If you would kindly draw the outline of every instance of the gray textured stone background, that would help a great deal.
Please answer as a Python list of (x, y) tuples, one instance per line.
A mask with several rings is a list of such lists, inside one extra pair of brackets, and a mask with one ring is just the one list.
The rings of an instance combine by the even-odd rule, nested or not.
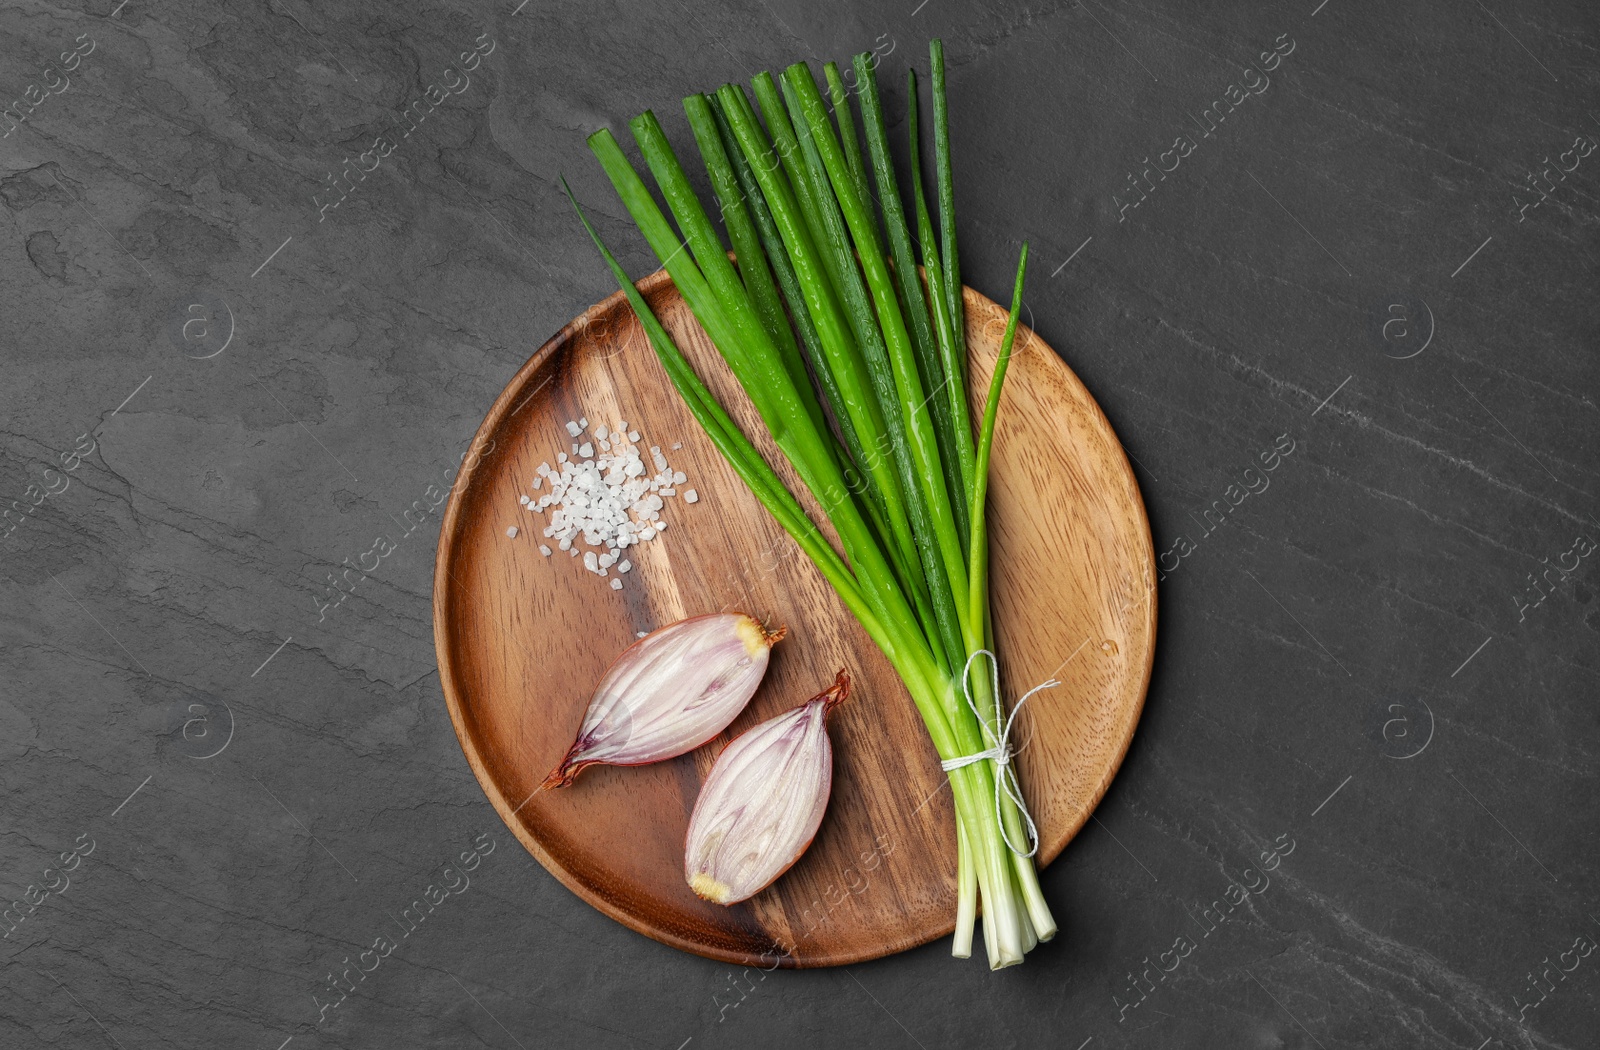
[[(1599, 1022), (1600, 848), (1595, 821), (1600, 563), (1595, 461), (1597, 156), (1579, 157), (1574, 141), (1600, 142), (1600, 16), (1591, 3), (1107, 3), (631, 4), (299, 2), (21, 2), (0, 11), (0, 98), (21, 100), (0, 143), (5, 349), (0, 500), (22, 522), (0, 540), (0, 892), (41, 902), (0, 943), (0, 1043), (7, 1047), (812, 1047), (1593, 1047)], [(437, 512), (419, 528), (401, 517), (444, 485), (488, 405), (531, 350), (613, 285), (558, 191), (564, 172), (637, 275), (653, 268), (581, 140), (652, 105), (682, 140), (679, 97), (791, 61), (879, 49), (893, 86), (937, 33), (950, 52), (962, 250), (969, 284), (1003, 295), (1020, 239), (1035, 247), (1028, 301), (1037, 327), (1096, 393), (1137, 463), (1164, 567), (1160, 646), (1145, 718), (1114, 790), (1045, 880), (1064, 934), (1005, 974), (949, 959), (945, 943), (848, 970), (742, 976), (635, 935), (580, 903), (520, 848), (486, 803), (453, 738), (434, 668), (429, 601)], [(472, 880), (319, 1023), (314, 994), (483, 832)], [(334, 209), (329, 177), (402, 124), (400, 110), (452, 80), (455, 91)], [(330, 578), (382, 535), (398, 545), (350, 598), (318, 620)], [(1263, 492), (1231, 489), (1280, 434), (1294, 442)], [(1201, 115), (1232, 86), (1245, 100), (1212, 130)], [(493, 47), (461, 83), (461, 52)], [(1260, 888), (1230, 907), (1232, 882)]]

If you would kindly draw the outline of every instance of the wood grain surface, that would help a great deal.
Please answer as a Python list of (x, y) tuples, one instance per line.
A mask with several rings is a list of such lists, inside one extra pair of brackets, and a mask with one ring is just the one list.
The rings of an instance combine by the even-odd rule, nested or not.
[[(434, 628), (442, 686), (459, 741), (488, 798), (525, 847), (569, 889), (625, 925), (677, 948), (741, 965), (808, 967), (847, 964), (899, 952), (951, 932), (955, 905), (955, 838), (951, 798), (919, 716), (895, 674), (819, 575), (712, 448), (666, 378), (620, 292), (589, 309), (538, 350), (497, 399), (466, 458), (443, 522), (434, 580)], [(1153, 656), (1156, 617), (1152, 542), (1136, 481), (1107, 419), (1071, 370), (1025, 326), (1020, 329), (999, 415), (990, 490), (993, 604), (1004, 694), (1009, 700), (1052, 676), (1063, 684), (1032, 698), (1017, 722), (1022, 783), (1041, 834), (1040, 861), (1051, 862), (1081, 827), (1115, 775), (1141, 712)], [(594, 686), (613, 659), (644, 632), (691, 614), (736, 609), (789, 629), (755, 698), (722, 736), (688, 755), (642, 768), (592, 767), (569, 789), (536, 790), (572, 742)], [(684, 834), (697, 791), (716, 754), (733, 736), (819, 692), (842, 666), (855, 675), (856, 691), (832, 716), (835, 776), (830, 808), (810, 851), (769, 889), (730, 909), (696, 899), (683, 877)], [(571, 447), (565, 422), (587, 416), (592, 425), (625, 420), (686, 475), (700, 502), (667, 499), (665, 533), (628, 551), (634, 567), (618, 591), (563, 552), (539, 554), (547, 517), (519, 506), (539, 465)], [(664, 271), (642, 280), (640, 289), (692, 363), (788, 482), (794, 479)], [(1006, 311), (970, 288), (965, 297), (974, 389), (986, 390)], [(1070, 913), (1073, 901), (1056, 899), (1057, 915)]]

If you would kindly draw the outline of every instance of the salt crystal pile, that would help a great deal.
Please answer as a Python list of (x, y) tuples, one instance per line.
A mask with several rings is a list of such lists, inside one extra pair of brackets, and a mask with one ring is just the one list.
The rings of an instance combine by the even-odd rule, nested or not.
[[(649, 466), (639, 449), (640, 434), (624, 421), (595, 427), (589, 440), (581, 440), (590, 425), (587, 417), (564, 424), (573, 453), (558, 453), (556, 466), (541, 462), (530, 485), (536, 496), (522, 495), (518, 501), (530, 512), (549, 512), (549, 524), (541, 533), (575, 558), (579, 543), (593, 549), (581, 552), (584, 569), (609, 580), (613, 589), (622, 589), (621, 575), (634, 567), (622, 554), (628, 547), (651, 540), (668, 527), (662, 516), (666, 501), (682, 492), (685, 502), (696, 502), (696, 491), (678, 489), (687, 479), (683, 472), (674, 470), (658, 445), (648, 447)], [(548, 545), (540, 544), (540, 553), (548, 558), (554, 553)]]

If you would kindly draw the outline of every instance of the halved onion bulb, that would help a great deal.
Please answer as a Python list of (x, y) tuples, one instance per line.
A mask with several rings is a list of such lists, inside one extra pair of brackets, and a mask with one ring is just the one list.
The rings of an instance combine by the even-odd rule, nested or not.
[(771, 884), (800, 857), (816, 835), (831, 793), (832, 747), (826, 728), (826, 715), (849, 695), (850, 677), (841, 669), (832, 687), (796, 708), (752, 728), (731, 742), (717, 759), (699, 795), (687, 832), (685, 874), (692, 891), (707, 900), (726, 905), (745, 900)]
[(759, 622), (746, 614), (714, 614), (688, 618), (653, 632), (624, 651), (603, 676), (592, 697), (574, 744), (542, 784), (546, 789), (570, 785), (581, 770), (593, 764), (640, 765), (675, 757), (702, 745), (726, 728), (744, 707), (766, 673), (771, 646), (784, 636), (784, 628), (768, 634)]

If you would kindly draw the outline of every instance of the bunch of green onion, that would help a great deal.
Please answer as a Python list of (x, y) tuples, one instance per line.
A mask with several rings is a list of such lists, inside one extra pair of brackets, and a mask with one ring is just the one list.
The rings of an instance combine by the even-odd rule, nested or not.
[[(987, 674), (966, 674), (975, 654), (992, 649), (984, 498), (995, 416), (1016, 326), (1027, 256), (1022, 247), (1010, 315), (975, 441), (969, 405), (965, 324), (956, 239), (942, 45), (930, 46), (938, 223), (936, 234), (920, 174), (916, 73), (908, 73), (912, 215), (896, 181), (872, 55), (854, 57), (864, 154), (845, 84), (834, 62), (824, 66), (832, 113), (806, 63), (752, 78), (756, 104), (735, 84), (684, 99), (684, 111), (713, 188), (735, 262), (651, 111), (630, 121), (630, 130), (680, 232), (675, 231), (609, 129), (588, 139), (629, 213), (837, 534), (838, 552), (696, 374), (580, 210), (579, 214), (633, 307), (672, 382), (720, 452), (811, 560), (899, 673), (942, 760), (972, 756), (998, 745), (1005, 712)], [(1005, 770), (988, 758), (949, 771), (959, 835), (954, 955), (968, 957), (980, 903), (985, 945), (992, 968), (1020, 963), (1025, 952), (1057, 932), (1035, 872), (1025, 821), (1009, 791), (995, 789)]]

